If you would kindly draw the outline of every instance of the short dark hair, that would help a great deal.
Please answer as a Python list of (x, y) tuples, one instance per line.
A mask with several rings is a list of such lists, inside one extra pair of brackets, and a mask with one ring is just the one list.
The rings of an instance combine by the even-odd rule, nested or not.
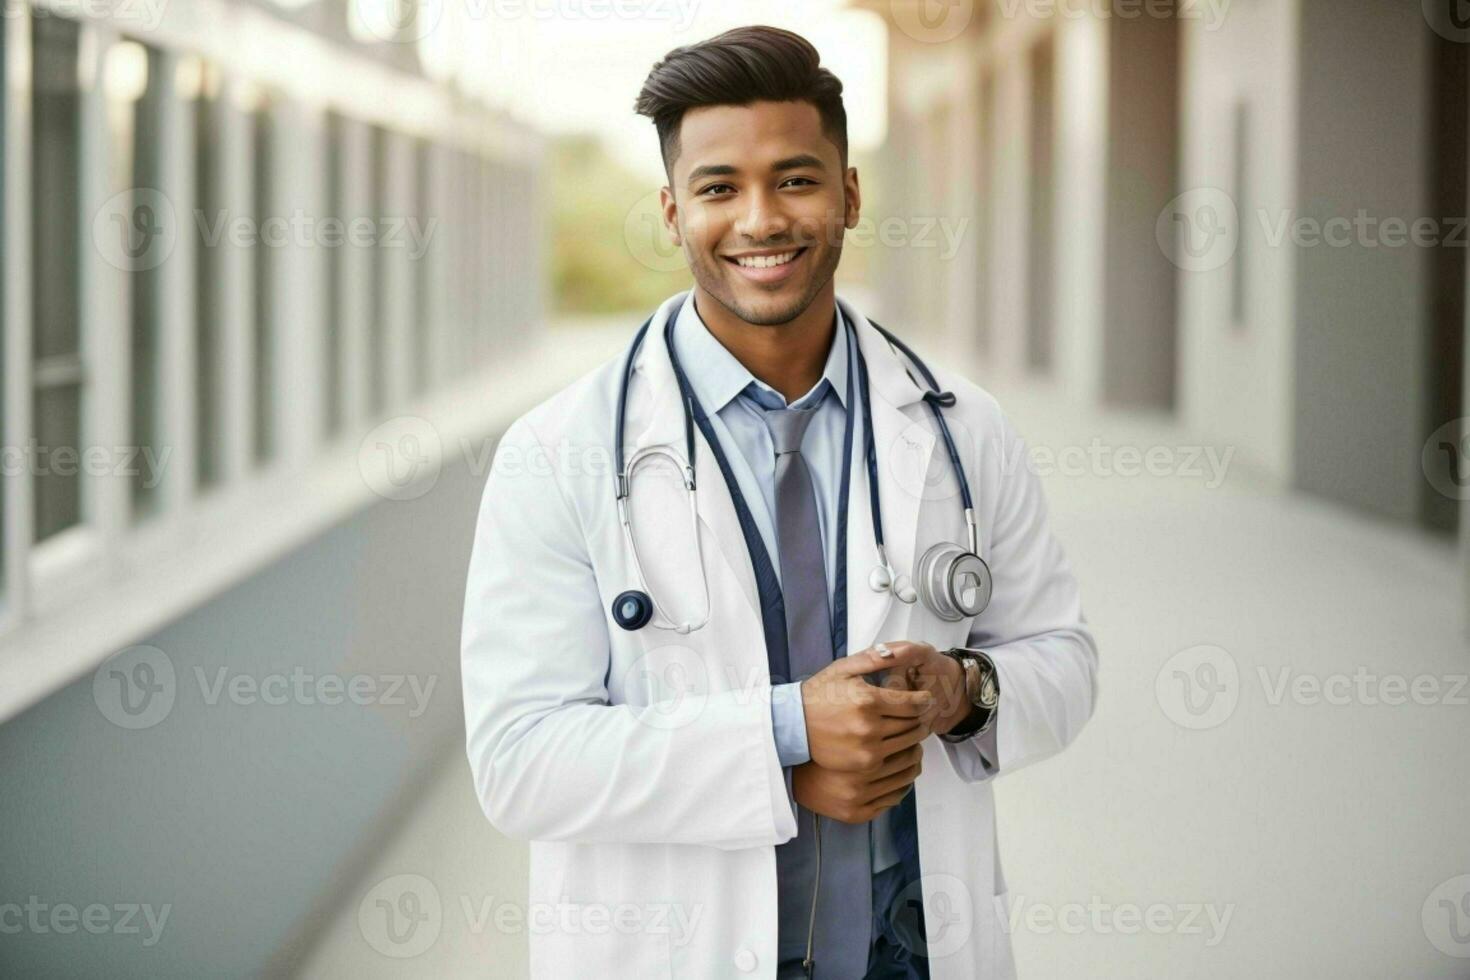
[(830, 71), (820, 66), (818, 50), (808, 41), (794, 32), (768, 26), (738, 27), (699, 43), (675, 48), (652, 68), (634, 105), (637, 113), (651, 118), (657, 130), (665, 169), (671, 174), (672, 164), (679, 154), (679, 131), (684, 113), (693, 108), (727, 105), (744, 106), (756, 101), (807, 101), (818, 109), (825, 134), (837, 145), (845, 168), (848, 154), (847, 120), (842, 98), (843, 83)]

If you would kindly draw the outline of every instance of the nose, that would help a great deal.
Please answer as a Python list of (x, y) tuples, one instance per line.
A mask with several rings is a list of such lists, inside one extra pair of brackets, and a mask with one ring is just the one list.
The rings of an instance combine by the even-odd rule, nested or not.
[(791, 222), (780, 202), (778, 197), (764, 190), (756, 189), (747, 194), (747, 206), (735, 224), (735, 231), (743, 238), (757, 242), (763, 242), (776, 238), (785, 237), (790, 230)]

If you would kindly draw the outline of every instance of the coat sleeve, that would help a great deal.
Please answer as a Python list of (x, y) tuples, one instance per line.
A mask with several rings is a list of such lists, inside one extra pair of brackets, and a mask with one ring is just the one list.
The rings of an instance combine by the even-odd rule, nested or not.
[[(533, 463), (548, 458), (525, 417), (513, 424), (501, 439), (481, 500), (467, 579), (461, 643), (461, 659), (467, 751), (478, 800), (491, 824), (513, 838), (583, 842), (684, 843), (731, 849), (779, 844), (795, 835), (796, 826), (773, 736), (769, 688), (682, 695), (677, 704), (611, 704), (606, 684), (611, 662), (610, 638), (585, 534), (554, 467)], [(729, 642), (764, 642), (732, 637)]]
[(942, 743), (958, 774), (968, 782), (989, 779), (1052, 756), (1070, 744), (1093, 714), (1098, 691), (1098, 650), (1082, 611), (1077, 582), (1060, 547), (1048, 528), (1046, 502), (1038, 479), (1027, 464), (1026, 445), (1005, 417), (1000, 416), (997, 494), (988, 560), (995, 582), (990, 606), (975, 620), (965, 645), (987, 652), (996, 666), (1001, 691), (995, 722), (986, 733), (961, 743)]

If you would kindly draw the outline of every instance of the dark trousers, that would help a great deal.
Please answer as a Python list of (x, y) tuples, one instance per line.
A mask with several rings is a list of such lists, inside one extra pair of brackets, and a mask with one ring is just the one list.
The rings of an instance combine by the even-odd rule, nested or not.
[[(917, 882), (902, 862), (874, 875), (872, 941), (866, 974), (861, 978), (830, 978), (830, 980), (929, 980), (928, 962), (922, 952), (926, 948), (921, 896)], [(804, 980), (805, 974), (800, 959), (779, 963), (777, 980)], [(829, 980), (820, 976), (819, 967), (817, 980)]]

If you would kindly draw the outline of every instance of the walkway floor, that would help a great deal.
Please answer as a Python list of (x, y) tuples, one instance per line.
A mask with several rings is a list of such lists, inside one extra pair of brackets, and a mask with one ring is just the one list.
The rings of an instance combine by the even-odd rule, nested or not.
[[(1192, 464), (1186, 436), (1163, 420), (1059, 411), (1062, 400), (1035, 389), (1002, 395), (1014, 421), (1033, 446), (1081, 458), (1094, 446), (1154, 448), (1158, 475), (1120, 475), (1116, 463), (1045, 476), (1056, 531), (1083, 583), (1086, 608), (1102, 650), (1102, 692), (1095, 718), (1068, 752), (998, 782), (1001, 851), (1012, 898), (1013, 934), (1022, 978), (1464, 978), (1470, 969), (1470, 830), (1470, 648), (1465, 639), (1466, 590), (1450, 543), (1269, 487), (1232, 462), (1217, 485), (1205, 455)], [(304, 976), (524, 976), (524, 932), (515, 916), (524, 896), (525, 851), (497, 836), (478, 813), (462, 754), (455, 753), (409, 823), (362, 884), (365, 903), (342, 909), (304, 971)], [(442, 906), (438, 937), (412, 961), (388, 959), (373, 949), (372, 886), (404, 872), (429, 878)]]

